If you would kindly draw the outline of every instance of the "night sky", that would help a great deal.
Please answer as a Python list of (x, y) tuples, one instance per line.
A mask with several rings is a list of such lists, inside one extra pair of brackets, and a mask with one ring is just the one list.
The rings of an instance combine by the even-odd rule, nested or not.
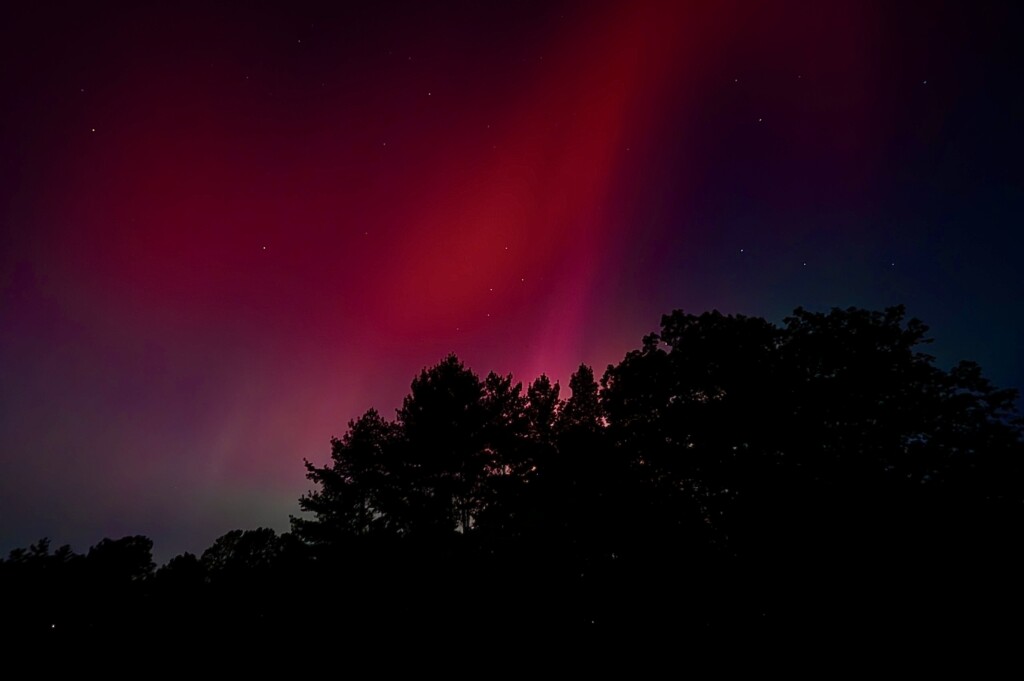
[(480, 375), (492, 369), (528, 382), (543, 372), (563, 382), (581, 361), (603, 372), (673, 309), (751, 314), (779, 321), (795, 308), (903, 305), (931, 326), (939, 364), (976, 359), (999, 386), (1024, 388), (1021, 254), (1024, 217), (1024, 87), (1019, 3), (876, 2), (268, 3), (5, 3), (0, 12), (0, 552), (45, 536), (83, 551), (106, 535), (148, 534), (160, 561), (182, 551), (200, 552), (226, 530), (264, 525), (283, 531), (308, 485), (301, 460), (327, 461), (331, 437), (369, 406), (391, 416), (417, 372), (453, 351)]

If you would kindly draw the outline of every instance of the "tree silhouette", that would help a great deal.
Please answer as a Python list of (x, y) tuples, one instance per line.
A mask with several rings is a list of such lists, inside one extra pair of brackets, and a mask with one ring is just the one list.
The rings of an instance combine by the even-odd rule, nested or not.
[(398, 413), (398, 421), (403, 433), (402, 475), (409, 493), (405, 525), (410, 531), (443, 532), (456, 529), (468, 531), (481, 507), (481, 485), (487, 470), (494, 464), (484, 444), (486, 414), (482, 402), (483, 386), (479, 378), (452, 354), (439, 364), (422, 372), (412, 383), (411, 390)]
[(414, 640), (434, 631), (455, 632), (463, 641), (476, 630), (494, 638), (524, 623), (535, 634), (585, 630), (630, 634), (647, 626), (696, 637), (812, 636), (821, 631), (852, 633), (864, 625), (887, 636), (935, 637), (947, 630), (995, 631), (991, 603), (1022, 604), (1018, 539), (1024, 518), (1022, 422), (1015, 409), (1016, 392), (998, 389), (969, 361), (944, 370), (926, 353), (927, 327), (897, 307), (882, 310), (796, 311), (779, 326), (755, 317), (675, 311), (598, 380), (585, 364), (570, 377), (568, 398), (543, 374), (524, 389), (511, 375), (489, 374), (482, 380), (452, 354), (417, 375), (393, 422), (371, 408), (333, 439), (327, 465), (304, 464), (313, 488), (300, 498), (292, 532), (280, 535), (267, 528), (226, 532), (201, 555), (179, 555), (154, 574), (149, 538), (103, 539), (84, 556), (42, 540), (0, 562), (0, 587), (7, 630), (126, 632), (142, 628), (189, 629), (213, 635), (223, 626), (249, 633), (282, 631), (296, 621), (349, 641), (379, 631), (397, 640)]
[(187, 593), (200, 589), (207, 580), (207, 571), (201, 560), (191, 553), (187, 552), (174, 557), (156, 571), (155, 576), (156, 580), (163, 589), (180, 593)]
[(84, 569), (84, 556), (74, 553), (67, 544), (51, 552), (49, 539), (43, 538), (27, 547), (12, 550), (6, 560), (0, 561), (0, 595), (5, 605), (1, 620), (3, 630), (12, 633), (47, 633), (78, 627), (83, 619), (82, 602), (90, 588)]
[(247, 531), (233, 530), (216, 539), (213, 545), (203, 552), (201, 562), (207, 574), (214, 580), (232, 578), (239, 574), (249, 574), (270, 571), (281, 556), (283, 548), (275, 531), (269, 528), (259, 528)]
[(331, 465), (318, 468), (306, 460), (307, 477), (321, 488), (299, 498), (301, 511), (314, 514), (314, 519), (292, 518), (293, 528), (298, 535), (311, 542), (320, 543), (348, 535), (366, 534), (375, 528), (396, 526), (403, 512), (400, 506), (403, 502), (399, 466), (400, 462), (396, 460), (396, 448), (401, 434), (395, 425), (384, 420), (375, 409), (370, 409), (361, 417), (349, 422), (348, 429), (341, 439), (332, 438)]
[(589, 366), (581, 364), (576, 372), (571, 376), (569, 385), (571, 394), (564, 404), (558, 415), (558, 428), (564, 432), (585, 432), (594, 433), (603, 425), (604, 419), (598, 399), (598, 385), (594, 378), (593, 370)]
[(560, 387), (558, 383), (551, 384), (550, 378), (543, 374), (529, 386), (527, 393), (527, 413), (529, 421), (531, 437), (540, 442), (550, 443), (556, 420), (562, 404), (559, 398)]
[(152, 557), (153, 541), (146, 536), (134, 535), (115, 540), (105, 538), (89, 550), (86, 559), (89, 568), (104, 579), (115, 584), (137, 583), (148, 579), (154, 574), (155, 566)]

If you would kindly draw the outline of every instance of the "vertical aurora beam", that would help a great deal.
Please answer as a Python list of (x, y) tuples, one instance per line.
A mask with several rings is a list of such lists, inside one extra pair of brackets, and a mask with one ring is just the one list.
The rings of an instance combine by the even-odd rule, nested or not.
[[(795, 188), (753, 178), (769, 200), (736, 202), (738, 212), (768, 209), (818, 190), (824, 175), (843, 186), (870, 128), (848, 113), (870, 103), (845, 75), (861, 72), (863, 25), (850, 22), (848, 6), (778, 14), (772, 5), (588, 2), (513, 8), (390, 4), (359, 11), (341, 7), (205, 8), (198, 13), (151, 5), (123, 13), (91, 8), (38, 16), (4, 48), (25, 78), (10, 83), (11, 100), (0, 135), (7, 143), (9, 247), (0, 253), (11, 369), (7, 445), (42, 465), (17, 469), (18, 497), (67, 500), (52, 523), (55, 540), (81, 507), (81, 534), (102, 532), (98, 518), (151, 519), (124, 529), (145, 532), (187, 521), (176, 535), (198, 537), (193, 552), (231, 526), (286, 521), (290, 501), (303, 492), (302, 457), (320, 457), (348, 419), (373, 405), (388, 414), (419, 369), (454, 350), (476, 371), (511, 371), (525, 382), (544, 372), (563, 381), (579, 362), (613, 362), (656, 324), (658, 315), (680, 304), (729, 308), (732, 301), (705, 294), (724, 274), (703, 251), (718, 224), (688, 213), (687, 192), (730, 202), (751, 171), (748, 159), (806, 157), (815, 174), (774, 173)], [(752, 133), (747, 107), (771, 106), (777, 77), (737, 94), (732, 76), (763, 64), (781, 74), (838, 62), (851, 68), (829, 69), (839, 101), (791, 134), (773, 118), (772, 134)], [(703, 274), (680, 266), (683, 249), (702, 258)], [(18, 507), (25, 518), (43, 517), (38, 501)], [(784, 238), (791, 222), (777, 219), (765, 228)], [(239, 499), (228, 521), (223, 498)], [(683, 149), (697, 135), (709, 143)]]
[(538, 372), (563, 370), (579, 362), (582, 336), (596, 304), (592, 296), (595, 278), (613, 262), (613, 245), (625, 227), (612, 209), (616, 199), (616, 181), (645, 160), (629, 147), (643, 148), (660, 123), (656, 108), (662, 91), (688, 75), (685, 54), (696, 52), (702, 38), (694, 11), (677, 2), (602, 6), (598, 12), (580, 12), (566, 23), (573, 27), (537, 62), (535, 78), (510, 91), (503, 116), (487, 127), (498, 130), (492, 143), (467, 151), (424, 179), (430, 184), (428, 205), (410, 208), (407, 230), (385, 278), (389, 282), (382, 300), (394, 301), (381, 315), (379, 325), (412, 340), (425, 332), (481, 326), (491, 315), (510, 315), (520, 321), (523, 333), (533, 333), (531, 354), (515, 362)]

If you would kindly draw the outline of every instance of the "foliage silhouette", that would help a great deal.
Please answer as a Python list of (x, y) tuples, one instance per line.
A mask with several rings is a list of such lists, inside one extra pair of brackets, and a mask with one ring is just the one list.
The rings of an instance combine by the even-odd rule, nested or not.
[(1022, 515), (1022, 423), (1014, 409), (1015, 391), (994, 388), (973, 362), (942, 370), (925, 351), (928, 328), (898, 307), (883, 310), (796, 311), (779, 326), (753, 317), (674, 312), (598, 380), (585, 364), (570, 377), (568, 398), (544, 375), (524, 387), (510, 375), (489, 374), (482, 380), (452, 354), (417, 375), (393, 421), (371, 408), (333, 439), (327, 464), (304, 463), (313, 488), (298, 500), (302, 515), (291, 518), (292, 532), (279, 535), (269, 528), (227, 532), (200, 556), (179, 555), (155, 573), (147, 537), (104, 539), (83, 556), (43, 540), (0, 561), (0, 590), (11, 608), (6, 627), (39, 633), (61, 629), (121, 632), (139, 627), (213, 635), (227, 626), (242, 632), (285, 631), (296, 623), (355, 641), (386, 631), (393, 641), (443, 632), (531, 635), (599, 631), (612, 634), (656, 630), (695, 636), (740, 637), (840, 635), (869, 628), (881, 635), (931, 637), (970, 630), (988, 636), (999, 627), (990, 604), (1021, 605), (1019, 543)]

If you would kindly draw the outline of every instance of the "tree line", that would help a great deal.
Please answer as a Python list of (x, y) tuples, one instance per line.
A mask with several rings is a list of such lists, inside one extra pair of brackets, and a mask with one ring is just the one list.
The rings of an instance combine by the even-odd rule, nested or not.
[(225, 625), (248, 631), (286, 630), (295, 624), (357, 636), (378, 632), (445, 631), (456, 637), (476, 631), (629, 631), (658, 626), (695, 634), (759, 635), (869, 627), (880, 632), (941, 632), (970, 623), (976, 632), (996, 623), (993, 603), (1020, 603), (1018, 552), (1024, 511), (1022, 422), (1015, 409), (1016, 392), (994, 387), (974, 362), (943, 369), (922, 349), (929, 342), (927, 326), (895, 306), (886, 310), (836, 309), (823, 313), (798, 309), (779, 326), (757, 317), (674, 311), (634, 350), (599, 376), (584, 364), (570, 377), (567, 394), (543, 374), (525, 386), (510, 375), (477, 375), (453, 354), (420, 372), (393, 419), (371, 409), (350, 422), (323, 465), (304, 463), (312, 489), (299, 499), (300, 512), (284, 535), (265, 528), (227, 533), (199, 556), (183, 553), (156, 570), (146, 536), (105, 539), (82, 555), (43, 540), (0, 561), (0, 593), (8, 604), (7, 627), (42, 632), (190, 628), (211, 634)]

